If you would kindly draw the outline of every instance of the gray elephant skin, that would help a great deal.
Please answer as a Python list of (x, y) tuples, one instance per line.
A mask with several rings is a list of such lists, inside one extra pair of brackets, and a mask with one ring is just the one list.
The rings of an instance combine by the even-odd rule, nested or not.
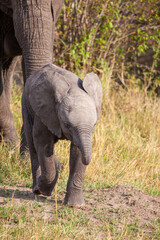
[[(13, 73), (17, 60), (17, 56), (22, 54), (22, 65), (24, 82), (35, 71), (47, 64), (52, 63), (53, 59), (53, 38), (55, 24), (63, 4), (64, 0), (0, 0), (0, 131), (3, 135), (4, 140), (7, 142), (17, 144), (18, 140), (17, 134), (14, 125), (14, 120), (10, 108), (10, 102), (11, 82)], [(24, 149), (23, 144), (22, 140), (22, 149)]]
[(80, 206), (84, 205), (84, 200), (82, 190), (83, 181), (86, 167), (91, 161), (92, 149), (92, 135), (97, 121), (99, 117), (102, 99), (102, 89), (100, 81), (97, 75), (92, 72), (86, 75), (83, 81), (76, 75), (64, 69), (58, 67), (52, 64), (49, 64), (32, 74), (27, 80), (23, 94), (22, 103), (22, 109), (25, 133), (29, 147), (32, 168), (33, 184), (33, 192), (36, 194), (41, 194), (49, 196), (52, 194), (58, 177), (58, 168), (57, 170), (58, 161), (54, 152), (54, 144), (60, 139), (66, 139), (71, 141), (69, 167), (70, 169), (65, 198), (65, 203), (74, 206)]

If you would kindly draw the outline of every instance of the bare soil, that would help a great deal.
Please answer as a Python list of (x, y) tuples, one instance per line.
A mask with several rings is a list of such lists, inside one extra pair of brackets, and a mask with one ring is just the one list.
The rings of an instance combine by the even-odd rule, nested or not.
[(117, 218), (123, 214), (121, 213), (124, 213), (127, 221), (131, 223), (134, 219), (138, 219), (140, 222), (145, 223), (149, 222), (152, 220), (159, 219), (160, 217), (160, 197), (153, 197), (143, 193), (142, 191), (135, 189), (134, 188), (129, 186), (119, 185), (120, 186), (110, 188), (108, 189), (92, 190), (88, 190), (88, 192), (90, 192), (94, 195), (94, 200), (91, 198), (87, 198), (86, 208), (87, 207), (91, 205), (97, 205), (97, 208), (101, 209), (104, 211), (108, 211), (108, 217), (113, 217), (113, 216)]
[[(138, 227), (142, 227), (144, 232), (152, 232), (152, 222), (157, 220), (160, 221), (160, 197), (155, 197), (145, 194), (141, 191), (129, 186), (120, 185), (118, 186), (105, 189), (85, 189), (84, 194), (86, 202), (85, 206), (81, 209), (77, 209), (77, 211), (83, 211), (89, 219), (93, 224), (100, 225), (112, 219), (116, 219), (119, 223), (125, 221), (127, 224), (136, 222)], [(14, 186), (0, 185), (0, 205), (5, 203), (6, 199), (11, 199), (15, 202), (19, 204), (35, 201), (39, 202), (39, 204), (43, 206), (44, 212), (44, 218), (50, 219), (51, 217), (53, 220), (53, 212), (56, 208), (55, 200), (55, 196), (46, 198), (41, 196), (35, 197), (30, 188), (26, 188), (18, 185)], [(63, 200), (65, 193), (57, 193), (57, 203), (58, 209), (64, 209)]]

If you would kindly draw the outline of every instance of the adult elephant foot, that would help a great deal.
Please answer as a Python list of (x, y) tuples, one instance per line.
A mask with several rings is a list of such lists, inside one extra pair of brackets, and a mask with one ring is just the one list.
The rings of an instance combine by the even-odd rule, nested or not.
[(37, 195), (40, 195), (41, 194), (45, 196), (51, 196), (53, 193), (58, 177), (58, 172), (57, 170), (56, 175), (54, 179), (51, 183), (48, 183), (46, 179), (44, 177), (40, 176), (38, 180), (38, 184), (34, 187), (33, 188), (33, 193)]
[(10, 147), (13, 148), (19, 145), (19, 141), (16, 130), (15, 129), (14, 127), (13, 129), (6, 131), (3, 132), (3, 139), (6, 144)]
[[(14, 119), (12, 113), (11, 114), (10, 109), (4, 101), (2, 102), (1, 100), (4, 100), (4, 94), (3, 94), (0, 96), (0, 103), (3, 103), (1, 108), (1, 105), (0, 108), (0, 121), (1, 137), (1, 141), (3, 137), (4, 142), (9, 146), (14, 147), (18, 145), (19, 143), (18, 135), (17, 134), (14, 124)], [(3, 108), (4, 105), (4, 110)]]

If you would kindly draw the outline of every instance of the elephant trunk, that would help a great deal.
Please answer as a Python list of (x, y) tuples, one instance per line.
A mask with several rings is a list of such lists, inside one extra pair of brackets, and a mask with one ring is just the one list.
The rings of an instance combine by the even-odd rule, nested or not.
[[(52, 63), (53, 62), (52, 58), (53, 60), (52, 51), (51, 49), (50, 53), (46, 53), (45, 56), (40, 55), (42, 54), (37, 53), (37, 49), (36, 51), (32, 50), (32, 54), (28, 55), (26, 53), (24, 60), (25, 76), (25, 80), (35, 71), (48, 64)], [(34, 52), (34, 56), (33, 54)]]
[(86, 134), (82, 134), (80, 138), (80, 142), (79, 147), (81, 151), (82, 157), (82, 162), (84, 165), (88, 165), (91, 161), (92, 153), (92, 139), (90, 135)]
[(53, 37), (54, 25), (52, 13), (51, 8), (51, 1), (47, 0), (41, 1), (40, 0), (37, 6), (37, 0), (32, 0), (27, 6), (26, 1), (18, 0), (13, 1), (13, 10), (14, 25), (16, 37), (22, 50), (24, 65), (25, 75), (24, 73), (26, 79), (35, 71), (39, 69), (43, 66), (47, 64), (52, 63), (53, 59)]

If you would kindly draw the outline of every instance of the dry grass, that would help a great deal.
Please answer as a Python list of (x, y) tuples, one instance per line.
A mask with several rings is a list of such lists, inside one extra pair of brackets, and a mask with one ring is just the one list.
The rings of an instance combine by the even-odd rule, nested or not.
[(124, 183), (131, 185), (138, 186), (151, 192), (157, 192), (160, 187), (160, 166), (159, 162), (160, 156), (160, 100), (151, 98), (145, 95), (137, 89), (127, 90), (127, 92), (121, 88), (119, 92), (114, 90), (106, 97), (106, 94), (104, 94), (101, 117), (96, 129), (93, 140), (93, 156), (91, 165), (88, 167), (87, 176), (92, 182), (102, 182), (107, 184), (105, 185)]

